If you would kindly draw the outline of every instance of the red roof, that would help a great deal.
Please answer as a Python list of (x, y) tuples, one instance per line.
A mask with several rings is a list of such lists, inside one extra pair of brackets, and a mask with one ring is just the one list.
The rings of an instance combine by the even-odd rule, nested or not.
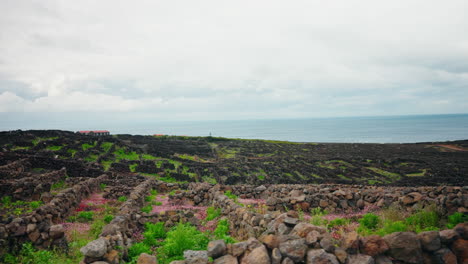
[(93, 131), (78, 131), (78, 133), (86, 134), (88, 133), (92, 133), (90, 132), (95, 133), (109, 133), (109, 131), (105, 130), (95, 130)]

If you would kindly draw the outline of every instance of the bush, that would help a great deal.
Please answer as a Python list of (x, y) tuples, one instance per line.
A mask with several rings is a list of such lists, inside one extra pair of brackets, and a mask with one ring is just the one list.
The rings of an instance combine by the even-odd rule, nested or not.
[(173, 260), (178, 260), (183, 259), (183, 252), (186, 250), (206, 250), (207, 245), (209, 241), (205, 234), (202, 233), (193, 226), (189, 224), (180, 223), (167, 233), (167, 236), (159, 250), (160, 255), (158, 259), (165, 261), (164, 263), (169, 263)]
[(216, 209), (212, 206), (207, 208), (207, 215), (205, 219), (206, 221), (210, 221), (220, 216), (221, 212), (221, 209), (219, 208)]
[(214, 233), (215, 239), (222, 239), (227, 243), (233, 243), (237, 242), (229, 235), (229, 224), (227, 220), (228, 219), (223, 219), (219, 221), (215, 230), (214, 229)]
[(360, 226), (361, 226), (364, 228), (371, 230), (375, 230), (380, 222), (380, 220), (379, 216), (372, 213), (367, 213), (366, 215), (365, 213), (359, 221)]
[(98, 220), (96, 220), (91, 224), (90, 229), (90, 233), (89, 233), (93, 238), (97, 239), (101, 233), (103, 228), (105, 225), (105, 221), (102, 219)]
[(402, 221), (397, 221), (395, 222), (386, 222), (384, 223), (382, 228), (376, 231), (375, 233), (381, 236), (386, 236), (384, 235), (390, 234), (396, 232), (403, 232), (408, 231), (408, 226)]
[(342, 226), (350, 224), (351, 220), (350, 219), (342, 218), (337, 218), (328, 222), (328, 226), (331, 228), (338, 226)]
[(224, 193), (228, 198), (229, 198), (233, 200), (235, 201), (233, 202), (237, 202), (238, 198), (238, 196), (234, 194), (232, 194), (231, 190), (229, 190)]
[(35, 249), (31, 243), (26, 243), (22, 245), (22, 248), (18, 255), (16, 256), (10, 254), (6, 254), (3, 257), (3, 263), (12, 264), (22, 263), (23, 264), (49, 264), (54, 257), (53, 252), (44, 250), (39, 250)]
[(145, 226), (145, 231), (143, 234), (144, 239), (143, 242), (148, 245), (151, 246), (158, 246), (159, 244), (157, 240), (157, 239), (161, 239), (166, 237), (166, 231), (163, 222), (158, 222), (154, 224), (152, 223), (146, 223)]
[(44, 203), (41, 201), (31, 201), (29, 204), (32, 209), (36, 209), (42, 205)]
[(100, 186), (99, 185), (101, 191), (104, 191), (107, 186), (107, 184), (101, 183)]
[(93, 219), (94, 213), (91, 211), (83, 211), (79, 212), (77, 216), (77, 220), (88, 222), (88, 221), (92, 221)]
[(108, 214), (104, 216), (104, 222), (108, 224), (113, 220), (114, 216), (109, 214)]
[(151, 254), (151, 250), (149, 246), (144, 243), (140, 242), (141, 243), (136, 243), (131, 246), (128, 250), (128, 254), (130, 259), (134, 259), (138, 258), (140, 254), (145, 253)]
[(437, 213), (434, 211), (427, 209), (426, 210), (422, 210), (410, 216), (405, 219), (405, 222), (408, 227), (409, 230), (418, 233), (425, 231), (439, 230), (438, 229), (439, 221), (439, 217)]
[(152, 211), (152, 207), (151, 205), (147, 205), (141, 208), (141, 210), (142, 212), (149, 213)]
[(151, 189), (150, 192), (151, 195), (156, 196), (158, 194), (157, 190)]
[(461, 223), (468, 222), (468, 214), (464, 214), (459, 212), (457, 212), (453, 214), (448, 216), (448, 219), (447, 228), (453, 229), (457, 224)]
[(124, 202), (127, 201), (127, 197), (125, 196), (120, 196), (120, 198), (119, 196), (117, 200), (120, 202)]

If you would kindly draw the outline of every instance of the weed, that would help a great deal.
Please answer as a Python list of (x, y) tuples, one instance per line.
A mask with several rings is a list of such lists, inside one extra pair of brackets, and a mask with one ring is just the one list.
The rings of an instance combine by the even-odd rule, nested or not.
[(229, 235), (229, 224), (227, 219), (223, 219), (219, 221), (215, 230), (214, 229), (214, 233), (215, 239), (222, 239), (227, 243), (233, 243), (237, 242)]
[(206, 221), (210, 221), (220, 216), (221, 212), (221, 209), (219, 208), (215, 208), (211, 206), (207, 208), (207, 215), (205, 219)]
[(126, 202), (127, 201), (127, 197), (125, 196), (120, 196), (120, 198), (119, 196), (117, 200), (120, 202)]
[(82, 150), (85, 151), (91, 148), (95, 147), (95, 145), (87, 144), (89, 143), (85, 143), (83, 144), (82, 145)]
[(237, 202), (238, 198), (238, 196), (234, 194), (233, 195), (231, 190), (229, 190), (225, 192), (224, 195), (225, 195), (229, 198), (233, 200), (235, 201), (233, 202)]
[(108, 224), (113, 220), (114, 216), (109, 214), (108, 214), (104, 216), (104, 222)]
[(92, 211), (83, 211), (79, 212), (77, 216), (77, 220), (84, 221), (84, 222), (88, 222), (93, 220), (94, 214)]
[(108, 171), (110, 168), (113, 162), (114, 161), (108, 160), (101, 160), (101, 163), (105, 171)]
[(448, 219), (447, 228), (453, 229), (457, 224), (461, 223), (468, 222), (468, 214), (460, 213), (461, 212), (456, 212), (453, 214), (448, 216)]
[(131, 172), (136, 172), (136, 169), (138, 165), (139, 164), (136, 163), (129, 165), (129, 168)]
[(152, 206), (151, 205), (147, 205), (143, 207), (142, 206), (141, 211), (146, 213), (150, 213), (152, 209)]
[(380, 222), (380, 219), (378, 215), (371, 213), (367, 213), (366, 215), (365, 213), (359, 221), (360, 226), (367, 229), (374, 230), (375, 230)]
[(104, 142), (102, 143), (101, 143), (100, 147), (106, 152), (108, 152), (112, 146), (114, 144), (110, 142)]
[(56, 151), (60, 150), (63, 146), (50, 146), (46, 147), (47, 150)]
[(149, 246), (142, 242), (138, 243), (134, 243), (128, 250), (128, 254), (129, 258), (133, 260), (138, 258), (142, 253), (146, 253), (150, 254), (151, 252), (150, 246)]
[(52, 190), (63, 189), (66, 185), (64, 181), (62, 180), (61, 180), (57, 182), (52, 184), (50, 190)]
[(106, 223), (103, 219), (97, 219), (91, 224), (89, 233), (92, 237), (96, 239), (99, 238), (100, 233), (101, 235), (102, 230)]
[(405, 222), (408, 227), (408, 229), (417, 233), (419, 233), (425, 231), (438, 230), (439, 221), (439, 217), (435, 210), (427, 209), (423, 210), (421, 210), (406, 218)]
[(108, 184), (101, 183), (99, 186), (100, 190), (103, 191), (106, 189), (107, 185)]
[(145, 231), (143, 234), (144, 239), (143, 242), (148, 245), (151, 246), (158, 246), (159, 244), (157, 239), (162, 239), (166, 237), (166, 231), (164, 226), (164, 222), (158, 222), (154, 224), (149, 222), (145, 224)]

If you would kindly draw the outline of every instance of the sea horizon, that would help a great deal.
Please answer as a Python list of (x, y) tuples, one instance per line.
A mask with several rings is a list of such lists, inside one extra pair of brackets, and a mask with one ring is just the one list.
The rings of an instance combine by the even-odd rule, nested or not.
[(265, 119), (231, 120), (177, 121), (155, 121), (141, 120), (127, 121), (124, 126), (122, 121), (106, 119), (97, 123), (85, 120), (63, 120), (43, 120), (39, 123), (29, 122), (28, 125), (9, 122), (3, 122), (0, 126), (1, 131), (22, 130), (51, 129), (74, 131), (85, 130), (108, 130), (113, 134), (152, 135), (157, 134), (195, 136), (207, 136), (231, 138), (248, 139), (282, 140), (296, 142), (341, 143), (413, 143), (460, 140), (468, 139), (468, 114), (439, 114), (433, 115), (366, 116), (344, 117), (322, 117), (287, 119)]

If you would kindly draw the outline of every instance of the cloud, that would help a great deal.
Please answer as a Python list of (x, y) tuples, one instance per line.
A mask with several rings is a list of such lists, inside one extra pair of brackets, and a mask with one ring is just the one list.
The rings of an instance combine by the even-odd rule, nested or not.
[(136, 3), (85, 0), (77, 4), (51, 0), (30, 2), (21, 0), (1, 2), (0, 34), (0, 112), (59, 112), (125, 113), (169, 119), (293, 118), (300, 117), (447, 113), (468, 112), (468, 23), (465, 12), (468, 8), (467, 1), (392, 1), (384, 3), (373, 1), (275, 1), (225, 1), (213, 0), (191, 1), (140, 1)]

